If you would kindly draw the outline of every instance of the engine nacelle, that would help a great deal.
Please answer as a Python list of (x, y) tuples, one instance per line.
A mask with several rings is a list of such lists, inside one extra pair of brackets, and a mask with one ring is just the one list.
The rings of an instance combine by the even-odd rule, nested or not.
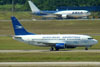
[(67, 18), (67, 17), (66, 13), (65, 15), (62, 15), (62, 18)]
[(59, 43), (57, 44), (56, 44), (55, 48), (58, 49), (63, 49), (68, 48), (66, 49), (75, 48), (77, 47), (73, 46), (67, 46), (67, 45), (63, 43)]
[(58, 49), (64, 49), (65, 48), (65, 44), (63, 43), (58, 43), (58, 45), (57, 43), (55, 47)]

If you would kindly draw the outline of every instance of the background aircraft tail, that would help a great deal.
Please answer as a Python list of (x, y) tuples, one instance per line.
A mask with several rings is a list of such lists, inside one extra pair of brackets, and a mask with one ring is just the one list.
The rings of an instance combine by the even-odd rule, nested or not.
[(35, 33), (30, 33), (25, 30), (24, 28), (16, 18), (17, 17), (12, 16), (11, 18), (14, 30), (16, 36), (17, 35), (33, 35)]
[(36, 7), (37, 6), (33, 3), (32, 2), (32, 1), (28, 1), (30, 7), (32, 11), (32, 13), (36, 13), (41, 11)]

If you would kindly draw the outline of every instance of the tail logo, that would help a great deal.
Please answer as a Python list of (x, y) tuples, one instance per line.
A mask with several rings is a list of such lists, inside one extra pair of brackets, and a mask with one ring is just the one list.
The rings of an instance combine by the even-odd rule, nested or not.
[(22, 29), (24, 27), (17, 25), (16, 24), (16, 29)]

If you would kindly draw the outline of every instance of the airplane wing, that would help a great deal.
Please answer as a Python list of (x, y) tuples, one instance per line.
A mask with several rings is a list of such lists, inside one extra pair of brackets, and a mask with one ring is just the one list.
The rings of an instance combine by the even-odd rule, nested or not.
[(40, 44), (44, 44), (48, 46), (54, 46), (58, 43), (66, 43), (63, 41), (43, 41), (45, 42), (41, 41), (32, 41), (37, 43)]

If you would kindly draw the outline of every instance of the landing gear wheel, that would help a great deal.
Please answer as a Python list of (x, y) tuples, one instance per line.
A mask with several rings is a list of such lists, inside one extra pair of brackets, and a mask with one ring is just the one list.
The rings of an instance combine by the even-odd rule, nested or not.
[(50, 51), (54, 51), (54, 48), (52, 47), (51, 46)]
[(59, 48), (55, 48), (56, 51), (59, 51)]
[(88, 50), (88, 48), (85, 48), (85, 50)]

